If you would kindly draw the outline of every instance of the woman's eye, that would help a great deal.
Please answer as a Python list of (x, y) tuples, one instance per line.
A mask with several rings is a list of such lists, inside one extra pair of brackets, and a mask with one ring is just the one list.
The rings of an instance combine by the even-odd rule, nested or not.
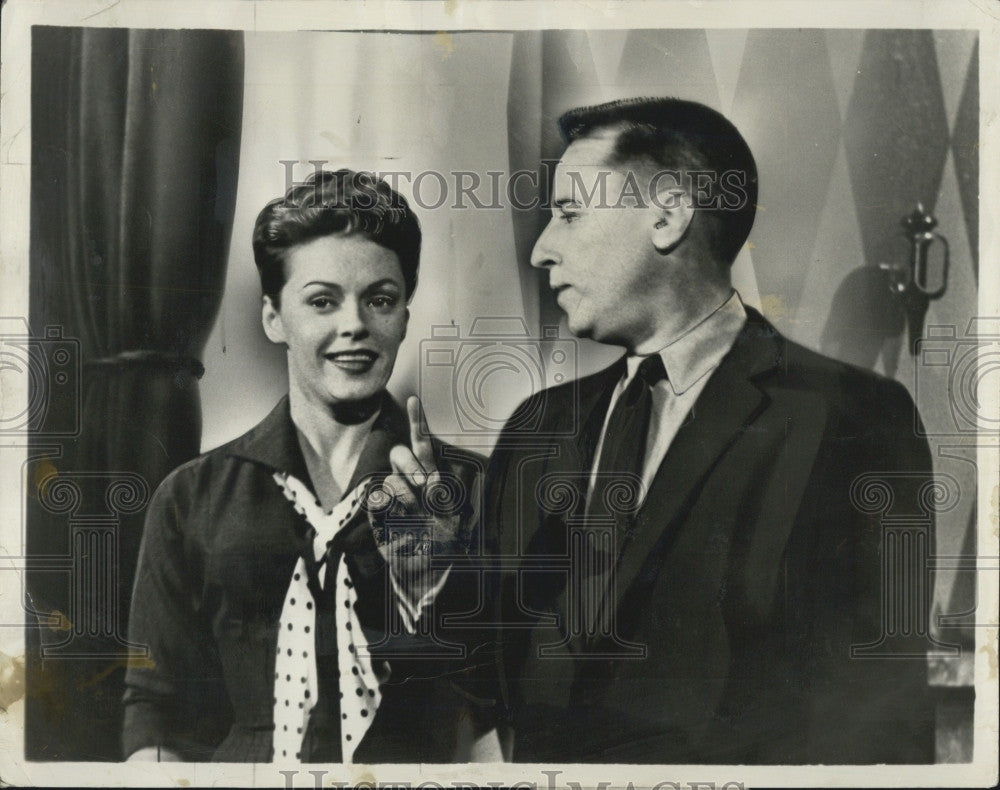
[(392, 307), (396, 304), (396, 298), (385, 295), (372, 296), (368, 303), (374, 308), (379, 309), (388, 309)]
[(310, 304), (314, 307), (318, 309), (325, 309), (333, 304), (332, 300), (327, 297), (322, 296), (316, 297), (310, 300)]

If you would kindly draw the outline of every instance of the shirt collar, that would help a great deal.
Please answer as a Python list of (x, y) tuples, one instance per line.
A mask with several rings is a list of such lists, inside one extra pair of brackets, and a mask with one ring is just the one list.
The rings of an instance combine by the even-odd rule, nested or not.
[[(311, 481), (302, 453), (296, 428), (291, 418), (288, 397), (286, 394), (264, 420), (230, 445), (228, 454), (263, 465), (270, 470), (288, 473), (311, 485)], [(350, 489), (367, 474), (389, 471), (388, 453), (392, 446), (400, 443), (409, 444), (408, 420), (402, 409), (388, 393), (384, 391), (382, 404), (361, 453)]]
[[(729, 350), (747, 319), (747, 314), (738, 293), (734, 290), (726, 301), (696, 325), (658, 351), (666, 370), (669, 384), (675, 395), (681, 395), (718, 365)], [(626, 357), (627, 373), (626, 381), (631, 380), (645, 356), (633, 356)]]

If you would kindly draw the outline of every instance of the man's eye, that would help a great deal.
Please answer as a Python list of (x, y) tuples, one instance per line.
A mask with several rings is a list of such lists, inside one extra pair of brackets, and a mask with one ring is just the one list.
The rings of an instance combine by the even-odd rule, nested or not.
[(559, 219), (568, 224), (578, 219), (578, 215), (569, 213), (559, 213)]
[(373, 297), (369, 300), (369, 304), (376, 309), (389, 309), (396, 304), (396, 298), (385, 295), (378, 295)]

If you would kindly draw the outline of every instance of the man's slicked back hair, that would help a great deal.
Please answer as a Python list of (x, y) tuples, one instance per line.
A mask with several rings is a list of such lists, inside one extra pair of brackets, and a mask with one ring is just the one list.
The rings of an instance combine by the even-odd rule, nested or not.
[(673, 98), (631, 98), (571, 109), (559, 118), (559, 127), (567, 143), (607, 130), (616, 133), (613, 160), (604, 164), (615, 166), (647, 162), (662, 170), (710, 173), (714, 189), (724, 188), (722, 178), (738, 179), (744, 196), (735, 207), (722, 199), (719, 207), (700, 209), (716, 219), (713, 240), (714, 252), (729, 264), (734, 260), (748, 237), (754, 221), (758, 195), (758, 178), (755, 160), (747, 144), (735, 126), (720, 113), (700, 103)]

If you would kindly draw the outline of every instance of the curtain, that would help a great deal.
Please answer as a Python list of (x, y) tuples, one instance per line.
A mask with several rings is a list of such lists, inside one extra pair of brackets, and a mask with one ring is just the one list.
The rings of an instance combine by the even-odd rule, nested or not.
[(47, 411), (33, 427), (28, 466), (28, 556), (54, 558), (28, 575), (26, 754), (29, 759), (119, 760), (122, 681), (127, 662), (144, 660), (143, 647), (127, 644), (127, 612), (146, 501), (167, 472), (198, 453), (201, 429), (198, 379), (202, 372), (201, 355), (221, 300), (237, 182), (243, 87), (242, 32), (35, 27), (32, 42), (32, 121), (30, 325), (49, 362)]

